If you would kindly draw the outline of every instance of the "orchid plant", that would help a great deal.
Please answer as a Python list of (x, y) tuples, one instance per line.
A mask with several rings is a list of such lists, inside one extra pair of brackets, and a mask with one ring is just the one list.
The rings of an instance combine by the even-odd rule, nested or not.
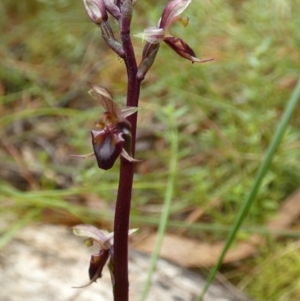
[[(128, 78), (127, 87), (127, 102), (122, 109), (114, 101), (110, 92), (103, 87), (91, 85), (90, 95), (99, 101), (105, 111), (101, 115), (96, 125), (97, 129), (91, 132), (94, 153), (87, 155), (71, 155), (84, 158), (95, 155), (99, 169), (109, 170), (120, 156), (120, 169), (119, 184), (116, 203), (113, 233), (98, 229), (91, 225), (78, 225), (72, 228), (75, 235), (87, 237), (86, 245), (90, 246), (96, 241), (100, 246), (99, 252), (91, 257), (89, 271), (90, 281), (87, 286), (101, 277), (104, 265), (109, 260), (109, 268), (112, 278), (114, 301), (128, 301), (128, 235), (136, 230), (129, 230), (130, 207), (134, 172), (134, 163), (140, 161), (134, 158), (137, 122), (137, 112), (141, 83), (154, 62), (161, 42), (165, 42), (170, 47), (180, 56), (194, 63), (203, 63), (213, 59), (199, 59), (192, 48), (180, 38), (176, 38), (170, 34), (170, 26), (177, 22), (184, 26), (188, 25), (188, 19), (180, 16), (192, 0), (170, 0), (167, 4), (156, 27), (148, 27), (141, 33), (136, 35), (146, 41), (140, 62), (137, 62), (131, 38), (131, 22), (134, 5), (136, 1), (130, 0), (83, 0), (86, 11), (90, 19), (100, 28), (103, 38), (107, 44), (125, 63)], [(109, 22), (111, 18), (117, 20), (119, 25), (120, 39), (116, 39)]]

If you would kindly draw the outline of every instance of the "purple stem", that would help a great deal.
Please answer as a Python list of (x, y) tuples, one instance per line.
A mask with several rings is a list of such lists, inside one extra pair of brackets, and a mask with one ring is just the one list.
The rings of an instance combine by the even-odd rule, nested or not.
[[(128, 236), (131, 200), (134, 171), (134, 164), (121, 157), (119, 184), (115, 211), (114, 226), (114, 281), (114, 301), (128, 301), (129, 284), (128, 277)], [(138, 106), (139, 95), (140, 91), (141, 80), (137, 79), (137, 65), (135, 55), (130, 36), (130, 18), (123, 18), (121, 26), (121, 38), (124, 51), (125, 54), (124, 59), (126, 66), (128, 79), (127, 92), (127, 106)], [(131, 124), (132, 140), (132, 156), (134, 156), (135, 150), (136, 131), (137, 119), (137, 112), (127, 118)]]

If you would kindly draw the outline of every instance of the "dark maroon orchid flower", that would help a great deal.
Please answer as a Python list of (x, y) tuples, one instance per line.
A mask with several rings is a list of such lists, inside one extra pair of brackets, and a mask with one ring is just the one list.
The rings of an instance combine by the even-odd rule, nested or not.
[(94, 152), (92, 154), (84, 155), (72, 155), (70, 156), (84, 158), (95, 155), (96, 157), (99, 168), (106, 170), (110, 169), (114, 164), (119, 155), (131, 162), (140, 162), (132, 157), (131, 156), (131, 124), (126, 119), (126, 117), (136, 112), (138, 108), (134, 107), (127, 107), (120, 109), (113, 101), (112, 95), (104, 88), (92, 84), (89, 93), (95, 99), (100, 101), (105, 110), (96, 124), (96, 126), (100, 130), (92, 130), (91, 133)]
[[(157, 27), (150, 27), (145, 29), (143, 33), (136, 35), (151, 44), (157, 44), (163, 41), (173, 49), (176, 53), (182, 57), (187, 59), (193, 62), (202, 63), (213, 60), (214, 59), (209, 59), (201, 60), (197, 58), (194, 51), (182, 39), (173, 37), (169, 32), (170, 26), (177, 21), (181, 23), (184, 27), (188, 25), (189, 18), (183, 18), (179, 16), (187, 7), (191, 2), (191, 0), (170, 0), (164, 10), (161, 18), (158, 23)], [(148, 47), (147, 45), (144, 47)]]
[[(113, 244), (114, 232), (110, 233), (104, 230), (100, 230), (94, 226), (82, 224), (72, 227), (74, 234), (78, 236), (87, 237), (85, 241), (86, 246), (91, 247), (95, 242), (100, 245), (100, 249), (98, 253), (91, 256), (90, 264), (89, 269), (89, 275), (90, 281), (86, 284), (82, 286), (75, 288), (82, 288), (87, 286), (96, 281), (97, 279), (102, 277), (102, 271), (108, 259), (112, 260), (111, 256), (113, 252)], [(110, 270), (111, 275), (113, 278), (112, 271), (113, 267), (113, 263), (111, 261), (108, 266)], [(132, 229), (128, 231), (128, 235), (133, 233), (138, 229)]]

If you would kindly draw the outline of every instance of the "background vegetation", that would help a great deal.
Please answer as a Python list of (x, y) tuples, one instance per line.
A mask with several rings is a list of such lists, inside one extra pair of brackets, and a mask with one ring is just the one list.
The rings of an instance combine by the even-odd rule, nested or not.
[[(194, 0), (184, 14), (191, 19), (188, 27), (173, 26), (172, 33), (187, 40), (200, 58), (216, 58), (213, 62), (201, 65), (192, 65), (162, 45), (154, 65), (143, 84), (139, 117), (139, 131), (136, 157), (145, 161), (137, 165), (132, 208), (132, 224), (141, 228), (142, 232), (154, 231), (158, 223), (169, 171), (170, 143), (169, 110), (177, 110), (178, 149), (177, 157), (178, 165), (168, 232), (178, 233), (178, 226), (187, 228), (186, 236), (207, 242), (223, 240), (242, 202), (249, 191), (256, 171), (267, 148), (286, 103), (297, 81), (300, 63), (300, 37), (299, 0), (242, 1), (206, 0)], [(103, 109), (88, 95), (86, 82), (96, 83), (109, 89), (121, 104), (125, 94), (125, 69), (123, 63), (102, 42), (99, 31), (88, 19), (80, 1), (62, 0), (31, 0), (20, 2), (1, 0), (0, 7), (0, 136), (2, 144), (0, 151), (0, 213), (2, 221), (0, 245), (4, 246), (19, 228), (34, 221), (69, 224), (85, 222), (111, 226), (118, 176), (118, 165), (109, 172), (98, 170), (94, 159), (80, 160), (69, 158), (69, 154), (91, 153), (90, 132)], [(300, 296), (299, 274), (300, 260), (297, 243), (287, 235), (274, 238), (266, 233), (269, 241), (261, 246), (260, 254), (237, 265), (225, 266), (223, 271), (225, 276), (255, 298), (262, 300), (297, 300)], [(262, 228), (269, 219), (276, 215), (283, 201), (300, 186), (300, 121), (297, 109), (245, 225), (245, 229)], [(133, 34), (139, 33), (147, 26), (156, 24), (165, 1), (139, 1), (135, 6)], [(190, 222), (190, 216), (200, 208), (204, 213)], [(135, 43), (138, 55), (142, 50), (143, 44), (137, 37)], [(246, 241), (250, 235), (243, 231), (238, 239)]]

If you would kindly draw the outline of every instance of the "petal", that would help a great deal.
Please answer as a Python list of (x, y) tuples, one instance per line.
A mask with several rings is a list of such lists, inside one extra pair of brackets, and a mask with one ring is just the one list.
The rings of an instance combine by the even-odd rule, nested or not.
[(116, 123), (118, 122), (116, 121), (123, 121), (123, 119), (135, 113), (138, 109), (137, 107), (125, 107), (121, 109), (119, 107), (113, 100), (113, 98), (109, 91), (106, 89), (97, 85), (90, 85), (92, 89), (88, 92), (93, 98), (99, 101), (106, 111), (106, 112), (110, 113), (109, 119), (110, 117), (111, 122)]
[(159, 28), (166, 28), (170, 26), (174, 21), (174, 19), (182, 13), (187, 7), (191, 2), (191, 0), (171, 0), (166, 6), (164, 10), (160, 21)]
[(214, 58), (204, 59), (199, 59), (196, 57), (191, 57), (191, 60), (193, 64), (194, 62), (197, 63), (203, 63), (208, 62), (214, 60)]
[[(114, 232), (112, 232), (107, 235), (107, 240), (110, 244), (112, 247), (113, 243)], [(138, 228), (133, 228), (135, 229), (129, 229), (128, 234), (128, 236), (132, 234), (138, 230)]]
[(104, 230), (100, 230), (92, 225), (85, 224), (81, 224), (73, 227), (72, 226), (73, 232), (74, 234), (78, 236), (90, 238), (99, 243), (103, 249), (108, 249), (107, 246), (107, 240), (110, 239), (111, 239), (111, 237), (110, 233)]
[(165, 38), (164, 42), (173, 49), (176, 53), (182, 57), (187, 59), (193, 62), (203, 63), (209, 61), (213, 60), (212, 58), (203, 60), (201, 60), (197, 58), (195, 53), (191, 47), (181, 39), (170, 36), (170, 37)]
[(123, 118), (125, 118), (137, 112), (138, 111), (138, 107), (130, 107), (128, 106), (121, 109), (121, 114)]
[(127, 161), (132, 162), (137, 162), (135, 163), (139, 162), (142, 162), (142, 160), (139, 160), (132, 157), (127, 153), (125, 149), (122, 149), (121, 156), (127, 160)]
[(137, 228), (133, 228), (135, 229), (131, 229), (128, 231), (128, 235), (130, 235), (137, 231), (139, 229)]
[[(110, 248), (107, 248), (107, 244), (112, 245), (113, 243), (114, 232), (109, 232), (105, 230), (101, 230), (92, 225), (86, 224), (80, 224), (72, 227), (73, 232), (76, 236), (87, 237), (93, 239), (106, 247), (102, 249), (108, 249)], [(128, 235), (130, 235), (138, 230), (138, 228), (133, 228), (135, 229), (131, 229), (128, 231)]]
[(126, 120), (122, 121), (124, 122), (119, 122), (117, 127), (114, 132), (114, 136), (115, 134), (118, 138), (120, 140), (124, 141), (123, 147), (130, 155), (131, 153), (132, 143), (131, 124)]
[(100, 86), (96, 85), (90, 85), (92, 89), (89, 92), (92, 96), (93, 97), (96, 99), (98, 96), (108, 98), (109, 98), (112, 102), (113, 98), (109, 91), (106, 89)]
[(112, 258), (113, 256), (111, 255), (110, 259), (107, 266), (108, 266), (109, 271), (110, 273), (112, 286), (114, 287), (115, 285), (114, 269), (114, 264)]
[(113, 103), (113, 98), (109, 91), (106, 89), (97, 85), (89, 85), (91, 86), (91, 90), (88, 92), (94, 99), (99, 101), (106, 111), (112, 114), (117, 115), (117, 113), (116, 113), (118, 109), (114, 102)]
[(165, 32), (163, 28), (151, 27), (144, 29), (143, 33), (140, 33), (134, 36), (141, 38), (142, 38), (143, 42), (145, 40), (150, 43), (153, 44), (157, 44), (164, 40), (165, 34)]
[(82, 155), (70, 154), (69, 157), (84, 158), (84, 159), (87, 158), (91, 157), (95, 155), (94, 153), (89, 153), (91, 154)]

